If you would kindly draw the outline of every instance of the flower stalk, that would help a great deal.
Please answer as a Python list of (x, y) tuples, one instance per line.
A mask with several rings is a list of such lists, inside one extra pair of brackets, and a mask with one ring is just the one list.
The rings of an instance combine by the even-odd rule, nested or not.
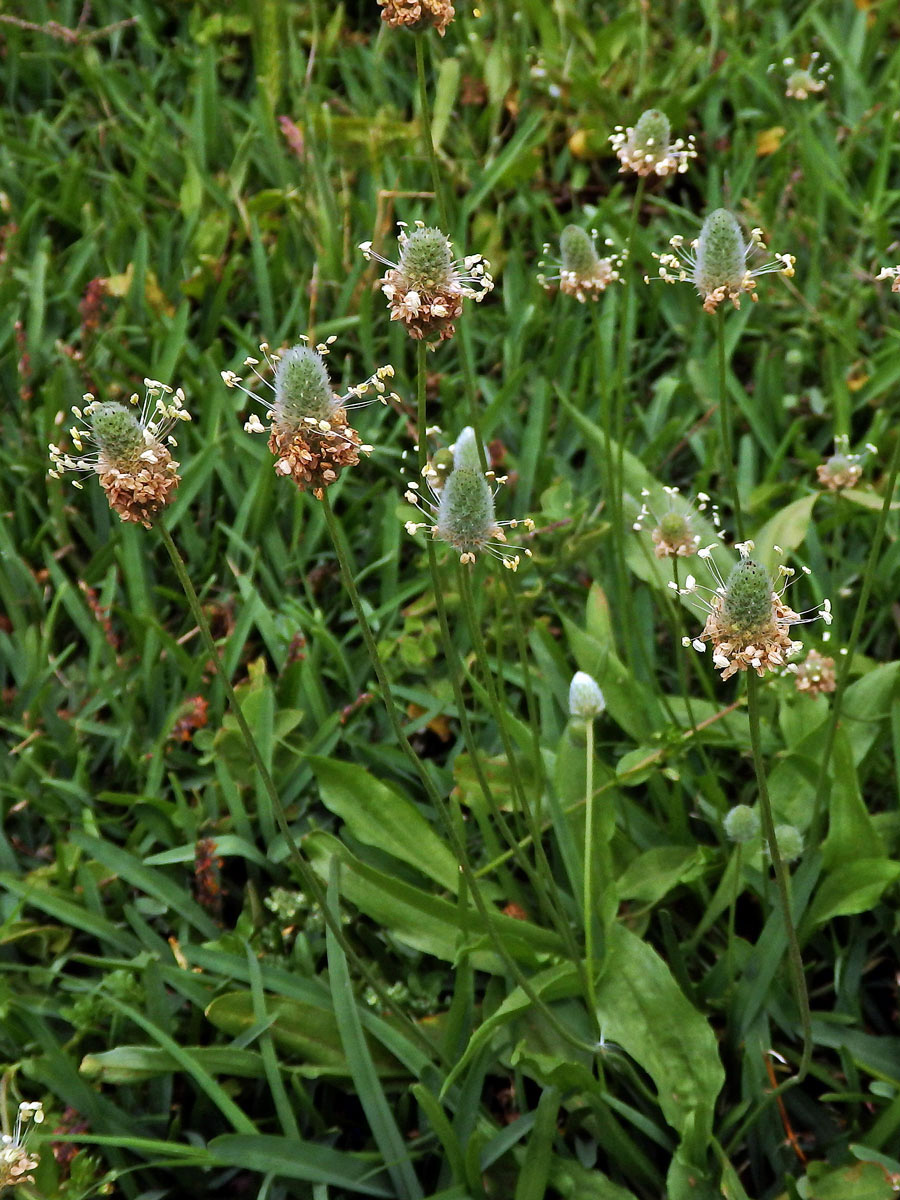
[(801, 1060), (795, 1077), (795, 1083), (801, 1082), (808, 1072), (812, 1055), (812, 1035), (810, 1006), (801, 953), (791, 911), (788, 874), (779, 847), (768, 791), (765, 764), (762, 750), (760, 729), (759, 680), (751, 670), (747, 675), (747, 695), (751, 745), (757, 784), (763, 832), (768, 846), (775, 875), (780, 906), (788, 944), (788, 962), (793, 987), (800, 1012), (803, 1041)]

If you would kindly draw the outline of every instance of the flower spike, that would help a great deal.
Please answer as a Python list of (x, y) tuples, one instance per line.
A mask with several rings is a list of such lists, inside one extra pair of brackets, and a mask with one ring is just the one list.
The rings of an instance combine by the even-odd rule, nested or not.
[(442, 38), (447, 27), (454, 17), (455, 11), (453, 4), (446, 0), (377, 0), (382, 9), (382, 19), (389, 27), (404, 28), (417, 32), (433, 26)]
[(620, 173), (633, 172), (641, 176), (655, 175), (661, 178), (673, 173), (683, 173), (687, 171), (690, 160), (697, 156), (693, 137), (671, 141), (671, 126), (667, 116), (658, 109), (649, 109), (642, 113), (635, 127), (625, 128), (618, 125), (608, 139), (620, 162)]
[[(257, 395), (244, 386), (240, 377), (234, 371), (222, 371), (222, 378), (226, 386), (240, 390), (265, 408), (270, 423), (269, 448), (276, 457), (275, 472), (292, 478), (300, 491), (311, 490), (317, 499), (321, 499), (324, 488), (335, 481), (344, 467), (358, 464), (360, 452), (371, 453), (372, 447), (362, 443), (358, 433), (348, 424), (347, 411), (378, 399), (387, 404), (386, 383), (394, 374), (392, 365), (383, 366), (361, 384), (352, 386), (343, 397), (334, 393), (325, 361), (334, 336), (312, 349), (306, 339), (282, 353), (272, 353), (267, 343), (261, 343), (260, 351), (275, 380), (271, 383), (257, 368), (259, 360), (249, 356), (244, 363), (272, 394), (272, 398)], [(253, 433), (265, 432), (266, 428), (255, 412), (244, 424), (245, 431)], [(371, 387), (376, 395), (364, 400)]]
[(400, 249), (399, 260), (396, 264), (373, 250), (371, 241), (361, 243), (359, 248), (367, 260), (374, 259), (389, 268), (381, 281), (381, 290), (387, 298), (392, 320), (400, 320), (411, 337), (417, 340), (436, 338), (441, 341), (451, 338), (455, 331), (454, 321), (461, 315), (463, 298), (472, 298), (479, 303), (494, 287), (489, 262), (480, 255), (467, 256), (461, 261), (455, 260), (450, 240), (438, 229), (418, 221), (409, 235), (401, 222), (398, 239)]
[[(134, 393), (130, 398), (130, 406), (114, 401), (100, 402), (89, 393), (84, 396), (84, 407), (74, 406), (72, 411), (77, 420), (87, 422), (86, 427), (72, 426), (68, 431), (79, 456), (73, 456), (53, 444), (49, 447), (52, 466), (48, 474), (55, 479), (67, 471), (97, 475), (111, 507), (123, 521), (138, 523), (149, 529), (158, 512), (170, 503), (180, 480), (177, 472), (179, 464), (173, 460), (170, 449), (177, 444), (170, 432), (177, 422), (192, 419), (184, 406), (184, 392), (155, 380), (144, 379), (146, 394), (139, 410), (140, 397)], [(94, 450), (83, 454), (85, 442), (93, 444)], [(80, 489), (83, 485), (77, 479), (73, 484)]]
[[(404, 498), (422, 513), (426, 521), (407, 521), (405, 528), (412, 535), (425, 528), (434, 539), (446, 542), (459, 552), (459, 562), (473, 565), (479, 552), (487, 552), (500, 560), (506, 568), (516, 572), (521, 560), (518, 548), (506, 545), (505, 528), (514, 529), (520, 525), (530, 532), (535, 528), (532, 519), (496, 521), (494, 499), (505, 478), (496, 478), (493, 472), (482, 473), (474, 430), (467, 426), (461, 432), (453, 448), (453, 466), (442, 480), (433, 465), (426, 467), (424, 476), (432, 499), (421, 496), (418, 483), (410, 483)], [(523, 549), (524, 557), (532, 557), (531, 549)]]
[(723, 682), (738, 671), (753, 669), (760, 676), (784, 666), (786, 657), (802, 649), (802, 643), (791, 638), (791, 627), (821, 618), (830, 625), (832, 618), (830, 601), (825, 600), (814, 616), (795, 612), (783, 599), (795, 571), (783, 565), (778, 567), (779, 585), (775, 585), (765, 567), (751, 557), (755, 545), (750, 541), (735, 545), (741, 558), (724, 580), (710, 555), (715, 545), (698, 550), (698, 557), (708, 561), (717, 585), (714, 589), (704, 588), (710, 598), (697, 595), (699, 586), (693, 576), (688, 576), (684, 588), (674, 588), (682, 595), (696, 595), (707, 612), (706, 624), (699, 638), (682, 638), (682, 644), (703, 652), (708, 642), (712, 645), (714, 666), (720, 670)]
[(764, 247), (761, 229), (752, 229), (749, 241), (745, 241), (739, 224), (733, 214), (724, 209), (716, 209), (704, 221), (699, 237), (690, 243), (690, 249), (686, 250), (681, 235), (669, 240), (674, 253), (653, 254), (659, 262), (659, 278), (666, 283), (692, 282), (703, 299), (703, 310), (712, 314), (723, 301), (729, 300), (738, 309), (742, 295), (748, 294), (753, 302), (757, 302), (756, 280), (760, 275), (776, 272), (790, 278), (794, 273), (795, 255), (776, 253), (773, 260), (754, 268), (747, 267), (747, 257)]
[[(597, 233), (594, 229), (589, 234), (577, 225), (571, 224), (565, 227), (560, 236), (560, 262), (539, 262), (541, 267), (551, 267), (555, 273), (549, 276), (542, 273), (537, 277), (540, 284), (548, 290), (558, 282), (560, 292), (574, 297), (583, 304), (588, 298), (596, 302), (600, 295), (612, 283), (620, 281), (620, 271), (628, 252), (601, 257), (596, 246)], [(544, 248), (544, 255), (549, 253), (550, 247), (548, 243)], [(612, 241), (608, 238), (605, 245), (612, 246)]]

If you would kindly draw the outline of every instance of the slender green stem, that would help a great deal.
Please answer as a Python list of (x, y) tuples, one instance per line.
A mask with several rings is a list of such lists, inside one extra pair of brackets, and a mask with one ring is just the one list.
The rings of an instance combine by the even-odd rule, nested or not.
[(277, 788), (244, 715), (215, 643), (207, 620), (182, 557), (167, 527), (160, 522), (156, 527), (166, 548), (210, 657), (220, 678), (243, 741), (265, 790), (290, 855), (302, 879), (304, 888), (313, 896), (329, 926), (345, 953), (378, 996), (380, 1001), (412, 1031), (417, 1041), (430, 1053), (436, 1048), (398, 1003), (392, 999), (366, 964), (353, 949), (339, 920), (335, 920), (326, 901), (325, 891), (314, 871), (302, 855), (289, 825)]
[[(478, 885), (478, 876), (471, 866), (465, 846), (459, 838), (452, 820), (434, 789), (429, 776), (425, 771), (430, 799), (442, 817), (480, 915), (497, 952), (528, 998), (566, 1041), (582, 1050), (595, 1049), (571, 1033), (538, 995), (496, 931), (492, 911), (488, 909)], [(450, 634), (439, 571), (433, 543), (430, 538), (427, 544), (429, 564), (441, 636), (463, 737), (482, 791), (493, 813), (499, 816), (498, 822), (506, 837), (508, 828), (485, 778), (469, 724), (460, 682), (458, 655)], [(425, 344), (421, 341), (417, 347), (417, 420), (418, 458), (421, 471), (427, 464), (426, 427)], [(522, 840), (516, 841), (513, 837), (508, 855), (517, 860), (530, 877), (534, 871), (522, 851)], [(366, 625), (364, 612), (354, 604), (361, 625)], [(387, 680), (386, 700), (391, 696)], [(348, 573), (345, 569), (345, 584)]]
[(590, 1015), (592, 1022), (598, 1021), (595, 984), (594, 913), (593, 891), (594, 831), (594, 799), (593, 790), (594, 736), (593, 719), (589, 719), (585, 724), (586, 739), (585, 760), (585, 835), (583, 881), (583, 911), (587, 996)]
[[(626, 244), (628, 259), (623, 281), (622, 308), (617, 349), (613, 391), (615, 399), (615, 420), (613, 436), (616, 443), (616, 468), (610, 491), (618, 603), (624, 607), (627, 602), (627, 580), (623, 523), (625, 482), (624, 473), (624, 457), (626, 382), (626, 364), (629, 358), (628, 350), (631, 316), (634, 268), (634, 245), (646, 180), (640, 175), (635, 191)], [(626, 626), (626, 653), (629, 664), (633, 663), (633, 638)], [(606, 433), (608, 438), (611, 431), (607, 428)]]
[[(501, 702), (490, 666), (475, 606), (467, 567), (460, 567), (459, 574), (461, 596), (476, 660), (481, 663), (488, 703), (499, 729), (518, 807), (526, 815), (531, 810), (508, 730), (506, 708)], [(554, 903), (545, 882), (553, 879), (550, 865), (547, 860), (541, 839), (536, 839), (533, 844), (541, 869), (536, 869), (520, 848), (520, 839), (516, 837), (498, 806), (495, 816), (510, 847), (516, 851), (516, 859), (525, 872), (534, 889), (542, 908), (566, 943), (569, 954), (577, 961), (578, 949), (569, 923)], [(478, 756), (477, 747), (473, 745), (469, 748), (470, 755)]]
[(742, 871), (743, 843), (736, 843), (734, 857), (734, 884), (729, 905), (727, 943), (727, 959), (728, 993), (733, 991), (735, 980), (734, 957), (735, 927), (736, 907), (740, 889)]
[(896, 436), (889, 468), (883, 503), (867, 560), (854, 619), (839, 670), (824, 746), (820, 759), (809, 839), (810, 846), (817, 846), (825, 816), (825, 801), (828, 784), (828, 769), (854, 655), (867, 611), (877, 565), (900, 469), (900, 436)]
[(743, 517), (738, 489), (733, 449), (731, 401), (727, 383), (725, 336), (725, 307), (720, 304), (716, 318), (717, 358), (718, 364), (718, 394), (723, 465), (727, 487), (730, 492), (737, 540), (742, 543), (745, 539)]
[(761, 745), (759, 695), (759, 680), (753, 670), (747, 672), (748, 713), (752, 751), (757, 782), (763, 830), (771, 856), (788, 945), (788, 958), (791, 977), (801, 1017), (803, 1048), (800, 1064), (795, 1078), (798, 1083), (807, 1075), (812, 1055), (812, 1032), (810, 1007), (801, 954), (791, 911), (788, 874), (778, 847), (768, 790), (765, 765)]
[(392, 689), (358, 593), (326, 490), (323, 495), (323, 506), (329, 531), (333, 539), (341, 570), (343, 582), (348, 592), (382, 692), (382, 698), (398, 743), (416, 770), (432, 805), (441, 820), (482, 920), (496, 951), (529, 999), (544, 1015), (562, 1037), (582, 1050), (593, 1048), (572, 1034), (559, 1020), (535, 991), (497, 932), (493, 916), (482, 895), (464, 843), (459, 835), (448, 805), (441, 797), (427, 769), (412, 747), (400, 723)]
[[(595, 792), (595, 798), (624, 785), (633, 777), (641, 775), (648, 767), (665, 761), (670, 751), (664, 747), (651, 752), (632, 767), (598, 787)], [(738, 700), (698, 724), (696, 731), (689, 731), (683, 734), (679, 744), (684, 746), (703, 730), (719, 720), (729, 715), (742, 706), (743, 700)], [(475, 874), (479, 878), (488, 875), (500, 865), (501, 861), (507, 861), (512, 855), (512, 851), (506, 851), (502, 856), (479, 868)], [(584, 799), (571, 803), (563, 809), (563, 814), (568, 816), (583, 808)], [(518, 844), (523, 848), (532, 842), (532, 835), (526, 835)], [(548, 831), (552, 826), (552, 820), (548, 818), (541, 826), (542, 833)]]
[(424, 50), (425, 37), (418, 35), (414, 37), (416, 52), (416, 60), (423, 136), (430, 167), (441, 229), (449, 237), (451, 232), (448, 225), (448, 213), (444, 198), (443, 181), (432, 138), (431, 110), (425, 73)]

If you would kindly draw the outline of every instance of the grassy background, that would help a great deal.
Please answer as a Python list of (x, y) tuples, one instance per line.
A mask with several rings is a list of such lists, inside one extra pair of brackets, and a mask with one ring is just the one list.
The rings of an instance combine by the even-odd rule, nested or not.
[[(725, 203), (799, 261), (794, 280), (762, 279), (759, 304), (728, 315), (729, 385), (738, 408), (737, 471), (751, 530), (792, 550), (814, 571), (801, 604), (833, 599), (833, 645), (847, 639), (897, 429), (897, 298), (872, 276), (897, 257), (898, 20), (892, 3), (606, 5), (574, 0), (462, 5), (444, 40), (427, 39), (436, 138), (458, 251), (487, 254), (500, 286), (429, 360), (429, 417), (451, 441), (477, 399), (483, 433), (512, 477), (500, 516), (531, 513), (540, 527), (533, 566), (514, 580), (539, 707), (552, 888), (575, 926), (582, 814), (559, 814), (583, 794), (583, 750), (566, 721), (567, 683), (578, 666), (599, 677), (611, 706), (599, 726), (596, 777), (611, 816), (623, 940), (612, 948), (605, 995), (612, 1049), (594, 1071), (537, 1013), (515, 1011), (515, 983), (490, 949), (435, 822), (391, 734), (318, 506), (275, 477), (266, 446), (241, 431), (250, 406), (218, 378), (259, 345), (338, 335), (330, 362), (337, 387), (392, 361), (403, 409), (371, 407), (356, 422), (376, 453), (332, 490), (366, 604), (417, 747), (461, 802), (472, 859), (486, 865), (501, 847), (462, 748), (423, 548), (403, 534), (402, 453), (413, 445), (414, 356), (356, 247), (365, 238), (392, 254), (395, 220), (436, 219), (418, 114), (413, 37), (382, 29), (376, 4), (97, 2), (75, 37), (2, 23), (0, 350), (2, 410), (0, 671), (9, 754), (1, 769), (0, 1051), (12, 1096), (39, 1097), (81, 1150), (69, 1165), (45, 1150), (35, 1195), (88, 1197), (109, 1180), (126, 1197), (174, 1195), (535, 1197), (889, 1197), (900, 1154), (900, 1038), (896, 1035), (897, 613), (900, 555), (891, 517), (836, 751), (827, 839), (811, 844), (794, 880), (817, 1037), (814, 1072), (804, 1086), (763, 1107), (769, 1046), (795, 1064), (800, 1042), (760, 848), (737, 861), (720, 828), (726, 809), (755, 795), (742, 708), (691, 740), (663, 583), (633, 543), (629, 596), (615, 596), (599, 421), (621, 327), (621, 290), (589, 312), (536, 284), (541, 247), (572, 219), (623, 243), (635, 190), (607, 149), (606, 134), (654, 104), (699, 141), (700, 159), (687, 175), (647, 187), (631, 262), (642, 275), (674, 232), (693, 236), (705, 211)], [(169, 519), (298, 837), (339, 896), (349, 939), (425, 1036), (424, 1044), (359, 981), (293, 877), (288, 855), (156, 534), (119, 525), (98, 488), (45, 482), (47, 442), (64, 440), (69, 408), (88, 389), (104, 399), (130, 395), (147, 375), (184, 387), (195, 422), (179, 431), (183, 480)], [(642, 483), (720, 494), (713, 328), (689, 287), (640, 286), (626, 336), (630, 505)], [(779, 817), (807, 830), (827, 708), (772, 678), (765, 693), (771, 788)], [(583, 1005), (544, 973), (565, 967), (565, 950), (520, 871), (488, 870), (491, 902), (518, 905), (533, 920), (503, 927), (517, 958), (579, 1037), (589, 1036)], [(880, 450), (849, 498), (820, 493), (813, 472), (840, 432)], [(477, 587), (494, 666), (511, 658), (510, 582), (481, 567)], [(816, 48), (833, 64), (829, 91), (803, 105), (784, 98), (780, 59)], [(474, 666), (467, 687), (477, 737), (504, 798), (510, 775)], [(710, 674), (690, 684), (698, 717), (714, 716), (740, 697)], [(81, 4), (34, 2), (3, 14), (76, 29)], [(459, 649), (474, 664), (449, 563), (445, 590)], [(521, 663), (502, 672), (512, 713), (523, 716)], [(203, 728), (182, 724), (196, 696), (210, 705)], [(620, 668), (628, 627), (639, 649), (630, 678)]]

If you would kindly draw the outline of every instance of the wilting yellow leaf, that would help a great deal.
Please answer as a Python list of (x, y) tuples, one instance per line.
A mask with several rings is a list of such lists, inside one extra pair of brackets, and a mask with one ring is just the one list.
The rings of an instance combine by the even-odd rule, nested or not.
[[(170, 316), (174, 314), (175, 308), (168, 300), (159, 285), (157, 278), (151, 269), (145, 272), (144, 291), (145, 300), (151, 308)], [(102, 282), (108, 295), (121, 298), (128, 295), (132, 286), (134, 275), (134, 264), (130, 263), (123, 273), (105, 278)]]
[(583, 160), (595, 156), (588, 131), (581, 129), (574, 132), (569, 138), (568, 145), (570, 151), (574, 158)]
[(846, 382), (849, 389), (853, 392), (860, 390), (867, 382), (869, 377), (861, 363), (857, 363), (852, 366), (846, 377)]
[(756, 153), (758, 157), (770, 155), (778, 150), (785, 133), (785, 128), (781, 126), (776, 126), (757, 134), (756, 143)]

